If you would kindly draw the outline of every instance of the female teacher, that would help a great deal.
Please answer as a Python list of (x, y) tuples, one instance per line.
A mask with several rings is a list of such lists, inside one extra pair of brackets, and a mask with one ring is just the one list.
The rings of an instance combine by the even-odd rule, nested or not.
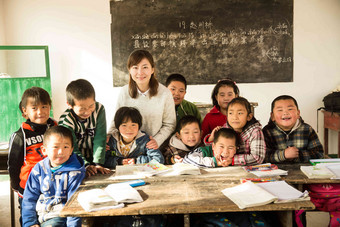
[[(130, 54), (127, 64), (129, 72), (129, 84), (124, 86), (123, 86), (118, 98), (116, 106), (116, 110), (123, 106), (134, 107), (139, 110), (143, 118), (141, 130), (151, 136), (151, 139), (146, 146), (151, 149), (156, 149), (174, 132), (176, 125), (176, 118), (174, 102), (170, 91), (163, 85), (158, 82), (155, 76), (155, 64), (152, 56), (147, 50), (136, 50)], [(112, 121), (110, 126), (109, 133), (113, 132), (114, 126), (114, 121)]]

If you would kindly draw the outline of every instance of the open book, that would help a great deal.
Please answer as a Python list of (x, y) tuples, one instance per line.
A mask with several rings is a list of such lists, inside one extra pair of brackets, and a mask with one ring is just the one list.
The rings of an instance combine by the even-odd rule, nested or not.
[(244, 166), (243, 169), (257, 176), (258, 177), (269, 177), (283, 175), (287, 175), (289, 171), (278, 169), (277, 165), (269, 163), (265, 163), (265, 164), (256, 165), (252, 166)]
[(336, 163), (340, 164), (340, 158), (331, 158), (329, 159), (310, 159), (310, 163), (313, 165), (315, 165), (319, 163)]
[(301, 192), (296, 189), (288, 184), (284, 181), (278, 181), (262, 183), (255, 184), (249, 181), (233, 187), (224, 189), (222, 193), (235, 203), (241, 210), (248, 207), (259, 206), (267, 204), (274, 202), (276, 203), (281, 202), (288, 202), (304, 200), (309, 200), (308, 193), (306, 192)]
[(300, 168), (301, 170), (308, 178), (313, 179), (340, 179), (340, 164), (334, 163), (320, 163), (313, 166), (301, 166)]
[(142, 202), (143, 200), (138, 191), (133, 188), (128, 184), (118, 183), (109, 185), (104, 189), (92, 189), (84, 192), (80, 192), (77, 199), (79, 203), (84, 209), (84, 210), (89, 212), (101, 210), (110, 209), (120, 208), (124, 207), (124, 203)]

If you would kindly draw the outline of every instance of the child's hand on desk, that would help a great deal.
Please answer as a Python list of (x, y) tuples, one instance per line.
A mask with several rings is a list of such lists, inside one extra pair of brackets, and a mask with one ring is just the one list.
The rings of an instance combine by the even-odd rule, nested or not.
[(135, 164), (135, 160), (132, 158), (125, 158), (127, 159), (123, 159), (122, 164), (125, 165), (131, 165)]
[(86, 168), (86, 177), (95, 175), (99, 172), (103, 174), (107, 174), (111, 172), (110, 170), (99, 165), (88, 165)]
[(146, 145), (147, 148), (150, 149), (158, 149), (158, 145), (155, 139), (154, 140), (152, 136), (150, 136), (150, 140)]
[(286, 159), (291, 159), (298, 158), (299, 156), (299, 150), (295, 147), (288, 147), (287, 149), (286, 147), (284, 154)]
[(173, 159), (174, 161), (174, 163), (182, 163), (183, 159), (184, 158), (182, 158), (178, 155), (174, 155)]

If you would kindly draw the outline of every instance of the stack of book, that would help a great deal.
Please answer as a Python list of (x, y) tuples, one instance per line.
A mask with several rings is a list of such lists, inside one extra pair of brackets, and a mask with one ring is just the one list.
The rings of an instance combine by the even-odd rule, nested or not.
[(280, 169), (279, 169), (277, 165), (269, 163), (265, 163), (265, 164), (256, 165), (252, 166), (244, 166), (243, 169), (250, 173), (251, 173), (257, 176), (258, 177), (270, 177), (283, 175), (287, 175), (288, 173), (288, 171)]

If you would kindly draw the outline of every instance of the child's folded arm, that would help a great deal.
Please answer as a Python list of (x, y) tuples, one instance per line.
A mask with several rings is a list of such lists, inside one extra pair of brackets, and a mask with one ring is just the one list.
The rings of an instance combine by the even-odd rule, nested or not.
[(147, 149), (146, 147), (147, 150), (145, 155), (141, 155), (136, 158), (137, 163), (147, 163), (154, 159), (160, 163), (164, 164), (164, 158), (160, 150), (156, 149)]
[(322, 146), (316, 133), (312, 127), (310, 127), (309, 130), (309, 135), (307, 149), (305, 150), (300, 150), (304, 159), (300, 161), (307, 162), (311, 159), (319, 159), (324, 157), (324, 150)]
[(259, 164), (263, 163), (265, 156), (266, 150), (266, 146), (263, 134), (261, 129), (257, 129), (252, 132), (250, 137), (249, 140), (249, 149), (250, 153), (246, 154), (236, 154), (234, 157), (234, 165), (248, 165)]
[(199, 149), (197, 149), (191, 152), (183, 158), (183, 163), (186, 163), (194, 165), (200, 167), (213, 167), (218, 166), (214, 157), (204, 157), (202, 151)]

